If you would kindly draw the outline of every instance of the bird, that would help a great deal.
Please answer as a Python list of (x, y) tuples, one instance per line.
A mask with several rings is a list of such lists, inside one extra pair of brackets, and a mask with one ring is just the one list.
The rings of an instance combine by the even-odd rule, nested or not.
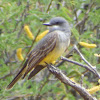
[(6, 88), (7, 89), (11, 89), (14, 85), (20, 78), (24, 79), (27, 74), (29, 74), (28, 79), (28, 80), (30, 79), (43, 69), (48, 65), (46, 64), (53, 64), (53, 62), (57, 60), (67, 49), (70, 43), (70, 41), (71, 31), (70, 26), (68, 22), (65, 18), (61, 17), (53, 17), (53, 19), (52, 17), (48, 23), (46, 23), (42, 24), (49, 27), (49, 32), (37, 43), (33, 49), (34, 50), (31, 50), (27, 57), (27, 58), (22, 68), (11, 82)]

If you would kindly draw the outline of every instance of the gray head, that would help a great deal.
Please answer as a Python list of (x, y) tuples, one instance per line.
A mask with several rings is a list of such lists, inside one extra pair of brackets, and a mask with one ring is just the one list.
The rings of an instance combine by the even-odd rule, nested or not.
[(60, 17), (55, 17), (51, 19), (49, 23), (45, 23), (42, 25), (51, 26), (49, 28), (50, 32), (56, 30), (65, 31), (66, 32), (70, 32), (70, 28), (69, 24), (64, 18)]

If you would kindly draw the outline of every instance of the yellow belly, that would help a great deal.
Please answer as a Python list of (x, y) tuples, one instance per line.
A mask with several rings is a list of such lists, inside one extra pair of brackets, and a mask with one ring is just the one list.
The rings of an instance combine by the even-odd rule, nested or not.
[[(39, 64), (40, 65), (46, 65), (47, 62), (49, 65), (50, 63), (54, 64), (55, 61), (61, 56), (64, 51), (63, 49), (59, 50), (54, 50), (47, 55)], [(46, 63), (45, 63), (45, 62), (46, 62)]]

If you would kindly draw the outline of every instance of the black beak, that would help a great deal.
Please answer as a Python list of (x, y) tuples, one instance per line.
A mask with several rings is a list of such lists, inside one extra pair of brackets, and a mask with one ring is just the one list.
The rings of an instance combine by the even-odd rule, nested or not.
[(50, 26), (52, 25), (49, 23), (43, 23), (43, 25)]

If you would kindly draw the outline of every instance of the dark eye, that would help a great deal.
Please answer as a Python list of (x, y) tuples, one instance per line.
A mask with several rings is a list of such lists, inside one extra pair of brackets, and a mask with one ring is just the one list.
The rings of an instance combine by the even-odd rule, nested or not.
[(59, 22), (56, 22), (56, 24), (59, 24)]

